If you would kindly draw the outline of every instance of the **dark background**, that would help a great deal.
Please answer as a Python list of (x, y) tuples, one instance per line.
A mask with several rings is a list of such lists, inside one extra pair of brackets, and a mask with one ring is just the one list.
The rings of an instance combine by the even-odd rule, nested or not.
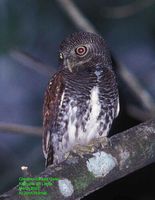
[[(50, 76), (38, 72), (29, 66), (28, 67), (11, 55), (14, 50), (23, 51), (31, 55), (49, 66), (49, 71), (58, 68), (57, 55), (58, 50), (61, 40), (69, 34), (78, 30), (56, 1), (33, 0), (1, 0), (0, 3), (0, 122), (5, 122), (36, 126), (42, 126), (42, 108), (44, 91)], [(136, 78), (140, 83), (144, 89), (148, 91), (152, 98), (155, 98), (155, 4), (155, 0), (141, 0), (137, 1), (125, 0), (93, 0), (76, 0), (75, 3), (106, 40), (115, 58), (126, 67)], [(41, 144), (41, 137), (19, 134), (7, 133), (0, 130), (0, 193), (6, 192), (18, 183), (18, 177), (22, 175), (20, 167), (27, 164), (34, 175), (40, 172), (44, 169), (44, 161)], [(155, 173), (155, 165), (151, 165), (109, 185), (83, 199), (105, 198), (111, 200), (151, 200), (155, 199), (154, 181)], [(119, 70), (115, 68), (118, 75), (119, 86), (120, 90), (121, 110), (119, 117), (115, 122), (111, 134), (125, 130), (143, 121), (140, 116), (138, 117), (128, 111), (128, 105), (133, 104), (138, 107), (142, 107), (127, 86), (123, 82), (119, 76)], [(117, 10), (116, 14), (113, 9)]]

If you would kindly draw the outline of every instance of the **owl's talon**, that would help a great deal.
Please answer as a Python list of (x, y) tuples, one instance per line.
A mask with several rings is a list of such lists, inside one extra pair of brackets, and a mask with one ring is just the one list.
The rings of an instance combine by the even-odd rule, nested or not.
[(95, 150), (93, 145), (82, 146), (80, 145), (76, 145), (74, 149), (71, 151), (76, 154), (78, 154), (82, 159), (83, 157), (83, 155), (88, 154), (94, 152), (94, 150)]
[(98, 138), (98, 141), (102, 148), (103, 148), (108, 144), (109, 140), (107, 137), (100, 137), (102, 138)]
[(70, 153), (71, 152), (66, 152), (64, 156), (65, 161), (68, 157), (69, 157)]
[(100, 137), (102, 138), (97, 138), (92, 140), (87, 146), (76, 145), (74, 149), (71, 151), (76, 154), (78, 154), (82, 159), (83, 157), (83, 155), (86, 154), (93, 153), (95, 150), (96, 148), (97, 150), (100, 145), (102, 149), (103, 148), (108, 144), (109, 140), (107, 137)]

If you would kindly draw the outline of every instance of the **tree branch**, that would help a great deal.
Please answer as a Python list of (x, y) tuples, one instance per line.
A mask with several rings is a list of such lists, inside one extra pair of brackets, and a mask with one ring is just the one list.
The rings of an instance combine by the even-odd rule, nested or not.
[(82, 13), (77, 7), (71, 0), (56, 0), (60, 5), (62, 8), (73, 22), (77, 27), (78, 29), (83, 30), (89, 32), (94, 32), (94, 33), (98, 31), (95, 28), (89, 21)]
[(150, 164), (155, 162), (155, 120), (151, 120), (141, 124), (116, 135), (112, 136), (107, 143), (103, 147), (99, 146), (95, 146), (95, 152), (90, 154), (85, 154), (83, 158), (79, 157), (77, 154), (73, 154), (67, 158), (67, 160), (60, 164), (56, 166), (52, 166), (48, 168), (43, 172), (38, 175), (38, 177), (57, 177), (61, 179), (54, 183), (53, 186), (47, 187), (42, 187), (41, 191), (47, 191), (49, 195), (45, 196), (19, 196), (18, 193), (17, 186), (8, 192), (0, 196), (0, 200), (23, 200), (26, 198), (27, 200), (38, 199), (47, 199), (51, 200), (55, 199), (59, 200), (67, 199), (72, 200), (79, 199), (92, 192), (114, 181)]
[(41, 136), (42, 134), (42, 129), (41, 127), (37, 127), (25, 125), (16, 124), (10, 123), (6, 123), (0, 122), (0, 132), (8, 132), (20, 134), (32, 135)]
[(26, 67), (27, 67), (34, 70), (39, 73), (46, 76), (50, 76), (50, 75), (55, 73), (55, 71), (56, 71), (54, 67), (50, 66), (49, 66), (41, 61), (40, 61), (29, 54), (21, 51), (13, 50), (11, 52), (10, 50), (10, 55), (12, 58)]
[(128, 112), (130, 116), (135, 118), (140, 121), (143, 122), (149, 119), (154, 117), (154, 115), (155, 111), (154, 114), (152, 111), (152, 113), (148, 111), (140, 109), (140, 108), (134, 105), (129, 103), (130, 104), (126, 105), (127, 112)]
[(123, 65), (118, 62), (117, 62), (119, 69), (120, 74), (123, 81), (128, 85), (131, 90), (136, 96), (141, 104), (143, 105), (146, 110), (150, 112), (150, 116), (154, 116), (155, 108), (155, 103), (152, 97), (147, 90), (146, 91), (143, 87), (133, 74)]
[(155, 5), (155, 0), (134, 0), (134, 1), (126, 5), (110, 7), (105, 6), (102, 10), (102, 12), (104, 16), (105, 17), (109, 18), (113, 18), (118, 19), (132, 16), (132, 15), (136, 14), (141, 11), (153, 5), (154, 3)]

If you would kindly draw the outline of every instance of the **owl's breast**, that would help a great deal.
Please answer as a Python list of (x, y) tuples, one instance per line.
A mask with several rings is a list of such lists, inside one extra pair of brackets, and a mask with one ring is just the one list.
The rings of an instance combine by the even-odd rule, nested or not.
[[(105, 112), (101, 112), (102, 108), (102, 106), (100, 100), (100, 94), (99, 88), (98, 86), (94, 86), (90, 91), (81, 97), (81, 95), (74, 95), (68, 96), (66, 90), (62, 96), (59, 107), (58, 127), (60, 146), (61, 149), (70, 150), (74, 145), (79, 144), (85, 145), (87, 144), (94, 138), (100, 137), (100, 131), (102, 124), (103, 126), (103, 121), (106, 116)], [(107, 131), (106, 130), (102, 136), (106, 136), (107, 135)]]

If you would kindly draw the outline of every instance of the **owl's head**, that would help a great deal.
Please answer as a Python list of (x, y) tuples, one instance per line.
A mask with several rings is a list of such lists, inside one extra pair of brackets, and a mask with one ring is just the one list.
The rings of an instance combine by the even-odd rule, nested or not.
[(63, 68), (68, 68), (70, 72), (74, 71), (75, 69), (79, 69), (85, 67), (92, 67), (98, 65), (106, 66), (107, 67), (111, 67), (111, 58), (109, 50), (107, 46), (107, 45), (102, 37), (96, 34), (87, 32), (78, 32), (72, 34), (63, 41), (60, 46), (59, 55), (61, 66), (65, 67)]

